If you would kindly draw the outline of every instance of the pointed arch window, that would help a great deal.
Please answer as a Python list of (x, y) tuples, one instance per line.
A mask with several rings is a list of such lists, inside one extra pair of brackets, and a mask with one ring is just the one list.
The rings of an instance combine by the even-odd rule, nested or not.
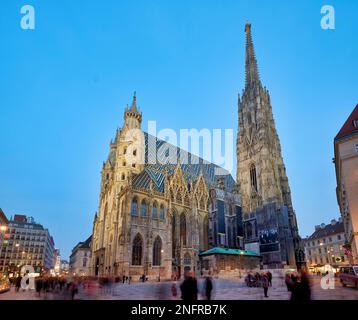
[(152, 218), (154, 219), (158, 219), (158, 206), (156, 202), (153, 203), (152, 212)]
[(138, 202), (136, 198), (133, 198), (131, 206), (131, 215), (134, 216), (138, 216)]
[(162, 204), (160, 207), (160, 219), (162, 220), (166, 219), (165, 218), (164, 206)]
[(206, 215), (203, 220), (203, 235), (204, 249), (207, 249), (208, 234), (209, 228), (208, 219), (208, 215)]
[(143, 244), (143, 240), (140, 234), (138, 233), (134, 239), (133, 241), (132, 250), (132, 265), (142, 265), (142, 258)]
[(250, 168), (250, 175), (251, 187), (256, 191), (258, 191), (257, 185), (257, 181), (256, 168), (254, 164), (252, 164)]
[(158, 236), (157, 236), (154, 242), (153, 247), (153, 266), (160, 266), (161, 264), (162, 245), (162, 241), (160, 237)]
[(176, 222), (177, 220), (175, 211), (174, 213), (173, 211), (171, 220), (172, 226), (172, 256), (175, 257), (176, 253), (176, 244), (177, 240), (176, 231)]
[(142, 200), (141, 205), (141, 215), (142, 217), (146, 217), (147, 215), (148, 210), (148, 206), (145, 200)]
[(186, 216), (184, 212), (180, 214), (180, 241), (182, 244), (182, 245), (186, 246), (187, 242), (186, 240), (187, 236), (186, 235)]
[(191, 263), (191, 258), (189, 253), (185, 253), (184, 258), (184, 264), (186, 265), (190, 265)]

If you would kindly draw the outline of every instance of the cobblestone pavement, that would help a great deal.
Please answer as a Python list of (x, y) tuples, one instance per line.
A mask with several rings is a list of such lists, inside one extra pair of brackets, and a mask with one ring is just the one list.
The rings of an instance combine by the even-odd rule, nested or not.
[[(81, 288), (75, 299), (122, 300), (120, 299), (137, 300), (179, 300), (180, 296), (179, 281), (177, 284), (178, 297), (173, 297), (171, 293), (171, 282), (150, 283), (146, 283), (116, 284), (109, 288), (103, 288), (94, 294), (89, 294)], [(269, 288), (268, 298), (264, 298), (263, 288), (249, 288), (244, 284), (243, 280), (215, 279), (214, 284), (213, 299), (220, 300), (290, 300), (290, 293), (288, 292), (283, 280), (279, 278), (273, 278), (273, 286)], [(311, 279), (312, 299), (323, 300), (331, 300), (335, 299), (350, 300), (358, 300), (358, 290), (353, 288), (343, 288), (336, 279), (335, 289), (322, 289), (320, 285), (320, 278), (315, 277)], [(16, 293), (12, 287), (10, 292), (0, 294), (0, 300), (35, 300), (70, 299), (69, 293), (65, 292), (61, 294), (57, 293), (51, 293), (43, 294), (39, 297), (34, 291), (21, 291)], [(199, 279), (199, 289), (202, 288), (203, 281)], [(199, 300), (204, 299), (199, 293)]]

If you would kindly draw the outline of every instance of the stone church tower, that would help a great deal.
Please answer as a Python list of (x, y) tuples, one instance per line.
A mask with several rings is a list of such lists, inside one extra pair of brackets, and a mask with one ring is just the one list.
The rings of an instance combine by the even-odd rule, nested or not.
[(250, 214), (264, 205), (271, 203), (275, 203), (280, 206), (287, 206), (289, 225), (291, 231), (296, 254), (299, 250), (299, 242), (300, 242), (295, 214), (292, 206), (290, 189), (282, 156), (280, 142), (275, 126), (270, 99), (269, 91), (261, 84), (251, 34), (251, 24), (247, 23), (245, 27), (246, 36), (245, 85), (242, 95), (238, 97), (238, 124), (237, 147), (237, 180), (240, 186), (244, 218), (248, 219)]

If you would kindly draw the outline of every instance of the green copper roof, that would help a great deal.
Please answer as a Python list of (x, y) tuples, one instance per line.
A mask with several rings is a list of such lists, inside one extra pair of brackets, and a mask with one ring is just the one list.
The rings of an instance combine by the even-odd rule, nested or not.
[(255, 252), (246, 250), (235, 249), (227, 248), (214, 247), (206, 251), (200, 253), (199, 256), (203, 256), (217, 254), (237, 255), (253, 256), (260, 257), (260, 255)]

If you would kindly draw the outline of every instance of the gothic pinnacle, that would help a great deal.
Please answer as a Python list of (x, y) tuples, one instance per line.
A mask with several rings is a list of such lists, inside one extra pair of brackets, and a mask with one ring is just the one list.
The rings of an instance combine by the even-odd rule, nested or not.
[(251, 25), (248, 21), (245, 26), (246, 40), (246, 58), (245, 65), (245, 87), (257, 84), (260, 84), (259, 74), (254, 49), (253, 43), (251, 35)]
[(135, 112), (137, 112), (136, 97), (136, 91), (134, 91), (134, 93), (132, 103), (130, 109), (130, 111)]

